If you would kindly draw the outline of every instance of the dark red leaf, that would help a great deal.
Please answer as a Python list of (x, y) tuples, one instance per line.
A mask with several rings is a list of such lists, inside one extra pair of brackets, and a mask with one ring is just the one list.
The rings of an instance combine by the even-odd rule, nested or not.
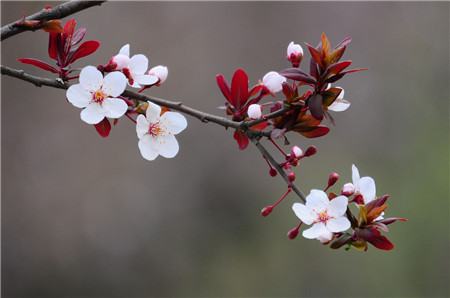
[(248, 99), (248, 84), (249, 80), (247, 75), (243, 69), (237, 69), (234, 74), (232, 79), (231, 88), (231, 93), (232, 101), (236, 102), (234, 103), (235, 108), (239, 110), (245, 104)]
[(309, 84), (315, 84), (316, 80), (308, 74), (304, 72), (298, 68), (287, 68), (289, 69), (282, 70), (279, 74), (289, 79), (302, 82)]
[(324, 82), (327, 83), (331, 83), (335, 82), (340, 79), (345, 75), (351, 73), (362, 71), (369, 70), (366, 68), (360, 68), (358, 69), (354, 69), (346, 71), (344, 71), (329, 78)]
[(93, 53), (99, 48), (100, 44), (99, 42), (94, 40), (90, 40), (83, 43), (79, 46), (77, 50), (71, 54), (69, 60), (68, 58), (68, 63), (70, 64), (81, 58), (85, 57)]
[(317, 64), (312, 58), (310, 61), (310, 75), (314, 77), (316, 80), (319, 79), (319, 72)]
[(111, 129), (111, 125), (108, 119), (106, 118), (105, 118), (99, 123), (94, 125), (96, 130), (101, 137), (105, 137), (104, 138), (109, 136)]
[(71, 19), (67, 21), (64, 27), (63, 33), (67, 36), (72, 36), (74, 32), (75, 28), (77, 24), (76, 20), (75, 19)]
[(323, 136), (327, 134), (330, 130), (329, 128), (325, 126), (319, 125), (311, 130), (307, 131), (300, 132), (302, 135), (308, 138), (315, 138)]
[(335, 48), (336, 49), (343, 47), (344, 47), (348, 46), (351, 42), (352, 41), (351, 37), (347, 36), (349, 37), (344, 38), (344, 40), (339, 43)]
[(408, 220), (405, 218), (395, 217), (391, 217), (393, 218), (386, 218), (379, 221), (377, 221), (386, 225), (392, 224), (393, 223), (397, 221), (401, 221), (404, 222)]
[(246, 149), (249, 143), (249, 140), (246, 134), (243, 132), (239, 130), (236, 130), (233, 136), (237, 143), (238, 143), (240, 151)]
[(268, 122), (266, 121), (259, 123), (250, 127), (252, 131), (253, 130), (256, 131), (261, 131), (263, 130), (268, 126)]
[(323, 108), (322, 100), (322, 96), (319, 94), (315, 94), (315, 95), (308, 99), (308, 107), (313, 117), (319, 120), (322, 120), (324, 115)]
[(334, 249), (338, 249), (339, 248), (346, 244), (347, 244), (351, 242), (351, 235), (349, 234), (344, 234), (331, 243), (330, 248)]
[(338, 74), (339, 73), (349, 66), (351, 65), (352, 61), (348, 60), (346, 61), (344, 61), (333, 64), (329, 66), (326, 72), (326, 76)]
[(18, 61), (25, 64), (29, 64), (37, 67), (44, 70), (54, 73), (59, 73), (59, 71), (55, 68), (47, 63), (37, 59), (29, 58), (19, 58)]
[(232, 101), (231, 97), (231, 93), (230, 89), (226, 80), (222, 74), (218, 74), (217, 76), (216, 74), (216, 81), (223, 95), (227, 100), (228, 102), (234, 106), (236, 104)]
[(60, 34), (56, 33), (51, 33), (50, 32), (49, 37), (48, 54), (51, 59), (57, 60), (58, 47), (57, 42), (57, 36)]
[(308, 49), (312, 57), (317, 64), (318, 65), (322, 68), (323, 68), (323, 63), (322, 61), (320, 52), (315, 48), (312, 46), (308, 44), (307, 45)]
[(383, 250), (391, 250), (395, 247), (394, 246), (385, 236), (381, 235), (381, 233), (378, 229), (374, 228), (368, 228), (364, 229), (359, 229), (356, 231), (359, 238), (364, 240), (370, 243), (377, 248)]

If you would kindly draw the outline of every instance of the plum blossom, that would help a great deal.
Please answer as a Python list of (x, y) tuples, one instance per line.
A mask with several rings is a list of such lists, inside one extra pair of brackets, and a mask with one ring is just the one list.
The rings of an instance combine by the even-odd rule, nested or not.
[(151, 85), (157, 83), (159, 79), (157, 76), (153, 75), (145, 74), (146, 70), (147, 72), (149, 62), (147, 57), (143, 54), (139, 54), (133, 55), (130, 59), (130, 48), (129, 44), (125, 44), (119, 51), (119, 53), (112, 58), (112, 62), (116, 64), (116, 69), (122, 71), (126, 76), (128, 80), (129, 85), (134, 88), (141, 88), (141, 85)]
[(250, 118), (255, 119), (259, 119), (262, 117), (262, 113), (261, 106), (258, 104), (251, 104), (248, 108), (247, 113)]
[(124, 100), (116, 98), (122, 94), (126, 87), (126, 77), (120, 72), (116, 71), (110, 73), (103, 77), (102, 73), (93, 66), (86, 66), (81, 71), (79, 77), (79, 84), (71, 85), (66, 93), (68, 101), (78, 108), (83, 108), (80, 115), (81, 119), (88, 124), (97, 124), (102, 121), (105, 117), (112, 118), (119, 118), (125, 114), (128, 108)]
[(297, 217), (304, 223), (313, 226), (308, 229), (304, 230), (302, 234), (306, 239), (317, 239), (323, 242), (329, 242), (333, 237), (333, 233), (342, 232), (346, 230), (351, 226), (350, 222), (345, 215), (347, 209), (348, 201), (347, 197), (343, 196), (339, 196), (330, 201), (326, 193), (321, 190), (314, 190), (314, 188), (306, 198), (306, 204), (298, 203), (293, 204), (292, 208)]
[(159, 79), (158, 84), (159, 85), (165, 82), (168, 76), (168, 69), (167, 67), (162, 65), (159, 65), (152, 68), (148, 71), (148, 75), (155, 76)]
[(350, 102), (344, 99), (344, 89), (340, 87), (334, 87), (340, 89), (341, 89), (341, 91), (338, 96), (333, 103), (329, 106), (328, 105), (328, 110), (330, 110), (336, 112), (341, 112), (347, 110), (350, 106)]
[[(346, 184), (349, 189), (353, 185), (354, 195), (361, 195), (363, 200), (364, 204), (367, 204), (376, 199), (376, 186), (375, 182), (373, 178), (367, 176), (363, 177), (360, 177), (359, 170), (353, 163), (352, 168), (352, 183), (348, 183)], [(376, 220), (383, 219), (384, 211), (380, 216), (376, 218)]]
[(166, 158), (171, 158), (175, 157), (179, 150), (179, 146), (175, 136), (187, 127), (187, 122), (184, 116), (180, 113), (168, 111), (161, 115), (161, 107), (149, 101), (145, 116), (140, 114), (137, 118), (136, 132), (139, 139), (138, 147), (143, 158), (147, 160), (153, 160), (160, 155)]
[(298, 67), (303, 57), (303, 51), (302, 47), (298, 44), (296, 44), (292, 41), (291, 41), (288, 46), (287, 49), (287, 59), (291, 62), (294, 67)]
[(264, 76), (262, 80), (264, 86), (273, 94), (281, 91), (283, 87), (282, 86), (283, 83), (287, 81), (286, 77), (285, 77), (274, 71), (270, 71), (265, 75)]

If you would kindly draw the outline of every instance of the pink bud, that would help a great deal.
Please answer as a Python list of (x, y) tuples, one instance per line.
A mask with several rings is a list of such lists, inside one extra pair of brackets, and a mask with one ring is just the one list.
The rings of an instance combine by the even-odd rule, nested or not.
[(271, 205), (264, 207), (261, 211), (261, 215), (265, 217), (269, 215), (272, 211), (273, 210), (273, 206), (269, 206)]
[(276, 93), (281, 91), (282, 89), (282, 84), (287, 80), (285, 77), (280, 75), (279, 73), (274, 71), (270, 71), (264, 76), (262, 80), (265, 87), (272, 93)]
[(288, 179), (291, 183), (292, 182), (296, 179), (296, 176), (294, 172), (290, 172), (288, 175)]
[(262, 117), (262, 113), (261, 106), (258, 104), (251, 104), (248, 108), (247, 113), (250, 118), (255, 119), (259, 119)]
[(298, 44), (294, 44), (293, 40), (288, 46), (287, 49), (287, 58), (291, 63), (293, 67), (299, 67), (303, 57), (303, 51), (302, 47)]
[(277, 176), (277, 172), (276, 169), (272, 168), (271, 168), (269, 172), (270, 176), (274, 177)]
[(292, 147), (291, 152), (296, 158), (300, 158), (303, 154), (303, 153), (302, 149), (297, 146), (293, 146), (295, 147)]
[(353, 195), (354, 191), (355, 193), (355, 188), (353, 184), (351, 183), (347, 183), (343, 185), (341, 192), (341, 194), (345, 196), (349, 196)]
[(337, 182), (339, 178), (339, 174), (338, 174), (334, 172), (329, 175), (328, 183), (328, 187), (327, 188), (331, 187), (332, 186)]
[(308, 147), (304, 154), (305, 157), (308, 157), (313, 155), (317, 153), (317, 148), (315, 146), (311, 146), (309, 147)]
[(168, 76), (168, 68), (165, 66), (159, 65), (152, 68), (148, 71), (148, 74), (151, 75), (156, 76), (159, 80), (158, 84), (161, 84), (165, 82)]

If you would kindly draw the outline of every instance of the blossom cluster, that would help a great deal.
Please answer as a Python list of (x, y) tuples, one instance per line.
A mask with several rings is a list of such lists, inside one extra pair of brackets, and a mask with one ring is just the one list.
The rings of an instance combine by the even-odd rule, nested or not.
[[(300, 69), (305, 54), (301, 45), (290, 41), (285, 55), (291, 66), (278, 71), (269, 71), (254, 85), (250, 87), (247, 73), (240, 68), (235, 71), (229, 84), (223, 74), (216, 75), (217, 84), (226, 101), (223, 108), (235, 125), (233, 137), (241, 150), (246, 149), (250, 141), (267, 140), (282, 156), (283, 160), (279, 163), (263, 154), (271, 176), (282, 175), (288, 185), (287, 189), (276, 202), (263, 208), (260, 215), (267, 217), (294, 190), (304, 202), (294, 203), (292, 208), (299, 221), (298, 225), (287, 233), (290, 239), (296, 238), (303, 224), (311, 227), (303, 230), (302, 235), (308, 239), (316, 239), (332, 248), (338, 248), (344, 246), (367, 250), (369, 243), (379, 249), (390, 250), (394, 245), (380, 232), (388, 232), (387, 224), (406, 219), (397, 217), (384, 218), (388, 196), (377, 197), (374, 178), (360, 177), (358, 169), (352, 165), (352, 182), (345, 183), (337, 194), (328, 190), (339, 180), (339, 174), (333, 173), (329, 176), (327, 185), (323, 190), (313, 189), (305, 198), (295, 187), (296, 174), (294, 170), (303, 159), (315, 155), (318, 149), (313, 145), (303, 150), (298, 145), (291, 146), (287, 136), (291, 131), (308, 138), (319, 138), (329, 133), (330, 128), (324, 124), (324, 119), (334, 124), (331, 112), (344, 112), (350, 107), (350, 102), (344, 99), (344, 89), (334, 84), (344, 76), (364, 69), (347, 69), (353, 61), (341, 59), (352, 39), (346, 38), (333, 49), (326, 35), (322, 34), (319, 46), (306, 45), (311, 56), (308, 73)], [(100, 45), (99, 41), (93, 40), (82, 42), (86, 34), (86, 28), (76, 28), (77, 22), (72, 19), (62, 26), (60, 20), (52, 20), (43, 28), (49, 33), (48, 56), (55, 61), (55, 65), (33, 58), (19, 58), (20, 63), (29, 64), (57, 75), (63, 84), (78, 79), (78, 83), (67, 86), (66, 99), (75, 107), (81, 109), (80, 117), (83, 122), (93, 125), (102, 138), (109, 136), (112, 126), (110, 120), (115, 126), (123, 116), (135, 123), (139, 151), (144, 159), (153, 160), (160, 156), (171, 159), (177, 155), (180, 147), (175, 136), (187, 128), (187, 121), (183, 115), (150, 101), (137, 100), (126, 88), (134, 88), (140, 93), (153, 87), (160, 87), (168, 78), (168, 68), (160, 64), (149, 69), (149, 60), (145, 54), (130, 55), (130, 45), (125, 43), (105, 64), (84, 66), (80, 69), (72, 67), (75, 62), (96, 52)], [(284, 140), (284, 145), (279, 143), (279, 139)], [(283, 146), (289, 146), (287, 152)]]

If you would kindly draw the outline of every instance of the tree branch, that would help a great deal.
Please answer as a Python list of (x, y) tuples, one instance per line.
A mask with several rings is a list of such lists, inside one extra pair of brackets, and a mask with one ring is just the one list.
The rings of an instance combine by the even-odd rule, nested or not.
[[(266, 134), (246, 129), (250, 126), (260, 123), (260, 120), (256, 120), (248, 122), (243, 121), (239, 122), (233, 121), (226, 118), (207, 113), (201, 111), (185, 105), (181, 102), (175, 102), (126, 90), (122, 95), (139, 101), (145, 102), (150, 101), (196, 118), (203, 122), (211, 122), (227, 128), (244, 129), (249, 137), (260, 152), (272, 165), (303, 202), (305, 199), (305, 195), (293, 184), (289, 180), (286, 173), (273, 157), (258, 140), (257, 137), (266, 136)], [(22, 70), (18, 70), (7, 66), (1, 65), (1, 74), (16, 78), (33, 84), (38, 87), (45, 86), (60, 89), (67, 89), (71, 86), (60, 79), (53, 79), (40, 77), (26, 73)], [(274, 118), (281, 115), (288, 110), (285, 108), (267, 115), (266, 119)]]
[(84, 1), (74, 0), (59, 5), (53, 8), (49, 9), (44, 9), (36, 13), (29, 16), (24, 19), (25, 21), (29, 21), (33, 20), (38, 21), (43, 21), (40, 25), (29, 27), (19, 25), (22, 20), (19, 20), (6, 25), (1, 28), (1, 41), (25, 31), (33, 31), (39, 29), (44, 25), (45, 21), (56, 19), (60, 19), (96, 5), (101, 5), (104, 1)]
[(296, 185), (289, 181), (288, 177), (286, 173), (280, 165), (274, 158), (267, 150), (259, 141), (257, 138), (250, 138), (253, 143), (261, 153), (270, 163), (277, 171), (285, 181), (287, 183), (303, 202), (306, 202), (306, 198), (304, 194), (301, 191), (301, 190), (296, 187)]

